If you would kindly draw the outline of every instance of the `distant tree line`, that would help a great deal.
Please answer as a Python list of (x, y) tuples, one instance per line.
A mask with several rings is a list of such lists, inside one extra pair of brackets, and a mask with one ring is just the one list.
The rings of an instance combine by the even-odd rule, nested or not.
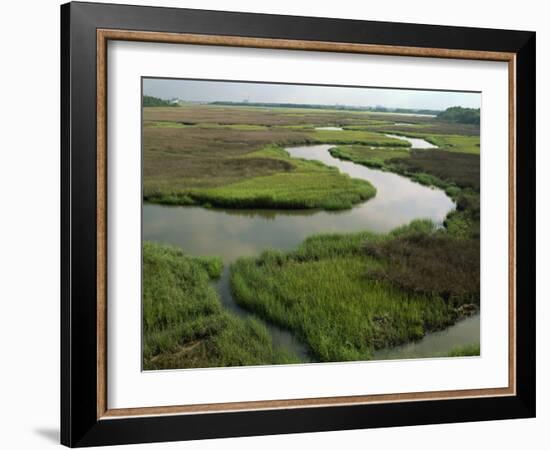
[(436, 115), (442, 111), (438, 110), (421, 109), (399, 108), (389, 108), (381, 106), (362, 106), (340, 105), (314, 104), (286, 103), (254, 102), (249, 102), (216, 101), (209, 103), (213, 105), (230, 106), (257, 107), (269, 107), (311, 109), (324, 109), (333, 110), (356, 111), (381, 112), (394, 113), (407, 113), (431, 115)]
[(437, 119), (456, 123), (480, 125), (480, 109), (469, 108), (465, 108), (457, 106), (455, 107), (451, 107), (442, 112), (437, 115)]
[(167, 100), (162, 99), (157, 97), (144, 95), (143, 98), (143, 106), (146, 107), (175, 107), (179, 106), (178, 103)]

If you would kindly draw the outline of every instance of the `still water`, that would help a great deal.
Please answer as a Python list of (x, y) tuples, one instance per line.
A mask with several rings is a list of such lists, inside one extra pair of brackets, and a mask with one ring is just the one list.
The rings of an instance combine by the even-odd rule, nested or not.
[(438, 147), (434, 145), (427, 141), (423, 139), (417, 138), (413, 138), (404, 136), (388, 134), (385, 134), (386, 137), (389, 137), (406, 141), (411, 143), (412, 148), (423, 149), (427, 149), (436, 148)]
[[(184, 207), (143, 204), (143, 239), (180, 246), (189, 255), (217, 255), (222, 257), (225, 268), (221, 278), (216, 284), (224, 305), (238, 315), (246, 317), (251, 314), (237, 305), (232, 296), (229, 280), (229, 265), (241, 256), (256, 256), (268, 248), (287, 250), (295, 248), (307, 237), (319, 233), (366, 231), (385, 232), (419, 218), (428, 218), (440, 224), (455, 204), (443, 191), (418, 184), (402, 176), (377, 170), (332, 157), (329, 152), (331, 145), (315, 145), (286, 148), (291, 157), (320, 161), (327, 165), (336, 167), (342, 172), (354, 177), (368, 180), (376, 187), (377, 193), (374, 198), (349, 210), (341, 211), (301, 210), (270, 210), (252, 209), (240, 210), (208, 209), (200, 207)], [(276, 346), (283, 346), (306, 358), (308, 349), (298, 341), (286, 330), (268, 325)], [(455, 346), (463, 343), (454, 341)]]
[(392, 359), (405, 359), (427, 357), (437, 357), (446, 356), (450, 349), (458, 345), (462, 346), (476, 344), (480, 343), (480, 315), (478, 314), (460, 320), (454, 325), (443, 330), (428, 334), (420, 340), (391, 348), (383, 349), (376, 351), (373, 358), (377, 360)]

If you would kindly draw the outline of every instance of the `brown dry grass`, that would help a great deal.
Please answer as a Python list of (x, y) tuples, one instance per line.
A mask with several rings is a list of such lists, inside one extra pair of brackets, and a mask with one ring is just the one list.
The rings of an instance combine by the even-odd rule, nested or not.
[(308, 138), (302, 133), (290, 130), (247, 131), (219, 128), (203, 129), (193, 127), (185, 128), (166, 128), (144, 127), (143, 134), (143, 154), (144, 160), (143, 171), (145, 192), (168, 186), (172, 189), (178, 189), (190, 187), (208, 187), (219, 186), (254, 176), (262, 176), (289, 170), (291, 165), (284, 162), (266, 158), (249, 158), (241, 160), (235, 158), (250, 153), (274, 142), (283, 143), (305, 142)]
[[(186, 192), (190, 189), (217, 188), (250, 179), (293, 171), (293, 165), (282, 158), (254, 157), (241, 158), (272, 144), (283, 146), (304, 144), (316, 142), (349, 143), (363, 142), (372, 145), (388, 145), (388, 139), (381, 134), (368, 131), (391, 127), (395, 121), (405, 121), (414, 125), (394, 128), (419, 132), (428, 129), (439, 130), (448, 125), (436, 123), (434, 118), (341, 111), (301, 109), (293, 108), (257, 108), (202, 105), (188, 105), (177, 108), (147, 107), (143, 109), (143, 163), (144, 196)], [(365, 131), (314, 131), (315, 126), (332, 126), (361, 127)], [(461, 126), (453, 124), (453, 133), (460, 133)], [(396, 140), (394, 145), (404, 144), (403, 141)]]
[(378, 241), (366, 241), (365, 248), (367, 255), (375, 258), (383, 263), (381, 267), (372, 269), (368, 272), (369, 278), (385, 280), (406, 292), (416, 295), (423, 295), (441, 297), (447, 302), (456, 307), (467, 304), (479, 304), (480, 294), (480, 254), (479, 239), (457, 239), (442, 231), (437, 231), (432, 233), (419, 232), (407, 233), (392, 239)]

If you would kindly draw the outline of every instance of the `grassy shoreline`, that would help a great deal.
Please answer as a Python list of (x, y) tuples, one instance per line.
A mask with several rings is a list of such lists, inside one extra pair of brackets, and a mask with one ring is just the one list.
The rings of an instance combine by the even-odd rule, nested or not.
[[(143, 197), (146, 202), (183, 206), (196, 205), (229, 208), (304, 209), (347, 209), (374, 196), (376, 189), (366, 181), (354, 179), (318, 162), (293, 159), (284, 151), (284, 147), (316, 144), (345, 145), (362, 143), (375, 146), (408, 148), (410, 144), (405, 141), (385, 136), (381, 133), (362, 130), (317, 130), (313, 126), (302, 123), (302, 115), (294, 112), (287, 114), (262, 112), (252, 115), (246, 111), (234, 112), (235, 124), (205, 121), (212, 116), (220, 120), (218, 111), (208, 108), (176, 108), (176, 111), (159, 108), (155, 111), (144, 109), (145, 121), (143, 131), (144, 173)], [(345, 114), (328, 115), (318, 112), (312, 115), (323, 124), (330, 123), (331, 117), (343, 117), (353, 120)], [(183, 118), (192, 110), (205, 113), (201, 121), (176, 120), (177, 116)], [(265, 122), (274, 121), (276, 116), (285, 121), (268, 127)], [(265, 121), (255, 120), (263, 116), (267, 117)]]
[[(287, 252), (268, 250), (256, 258), (241, 258), (231, 266), (231, 284), (236, 301), (265, 320), (290, 330), (311, 348), (313, 355), (321, 362), (371, 359), (375, 350), (419, 339), (428, 332), (443, 329), (477, 308), (479, 301), (479, 284), (475, 284), (476, 262), (480, 257), (473, 244), (468, 255), (457, 255), (456, 250), (462, 248), (463, 242), (427, 221), (416, 221), (387, 234), (361, 233), (318, 235), (308, 238), (295, 250)], [(424, 248), (420, 256), (428, 258), (419, 270), (420, 259), (410, 262), (410, 255)], [(473, 280), (450, 294), (456, 281), (469, 278)], [(453, 277), (442, 278), (452, 268), (455, 273)], [(430, 239), (430, 246), (425, 250), (425, 239)], [(399, 253), (404, 244), (409, 253)], [(427, 273), (435, 274), (426, 280), (422, 275)]]
[[(343, 234), (315, 235), (305, 240), (297, 249), (287, 252), (268, 250), (256, 258), (241, 258), (231, 266), (231, 285), (236, 301), (263, 320), (288, 330), (310, 348), (312, 357), (319, 362), (369, 360), (376, 350), (418, 340), (430, 332), (446, 328), (460, 319), (477, 311), (480, 293), (466, 283), (450, 296), (444, 293), (477, 271), (470, 258), (458, 255), (455, 250), (460, 241), (427, 221), (415, 221), (386, 234), (364, 232)], [(244, 320), (225, 310), (211, 282), (221, 275), (221, 259), (187, 256), (178, 248), (145, 241), (143, 245), (143, 368), (149, 370), (299, 363), (300, 359), (289, 352), (274, 348), (271, 336), (261, 320), (249, 318)], [(441, 271), (429, 279), (410, 277), (419, 270), (433, 272), (435, 266)], [(475, 350), (452, 348), (447, 356), (466, 356), (475, 354)], [(442, 286), (438, 281), (451, 267), (454, 275)], [(411, 254), (418, 254), (418, 259), (410, 261), (401, 254), (404, 247)], [(401, 267), (400, 271), (386, 271), (390, 268)], [(433, 240), (426, 246), (425, 238)]]
[(334, 157), (381, 170), (399, 174), (423, 185), (440, 188), (445, 191), (448, 196), (456, 202), (457, 208), (449, 213), (443, 223), (451, 235), (464, 238), (479, 238), (480, 216), (480, 176), (479, 155), (463, 153), (449, 152), (439, 149), (414, 149), (404, 152), (400, 149), (386, 148), (373, 148), (365, 146), (339, 146), (333, 147), (329, 151)]
[(241, 157), (241, 161), (254, 161), (258, 159), (268, 159), (283, 168), (281, 172), (270, 175), (250, 178), (223, 186), (188, 189), (177, 192), (150, 192), (144, 194), (144, 200), (153, 203), (184, 206), (195, 205), (231, 208), (311, 209), (324, 209), (328, 210), (349, 209), (354, 205), (374, 197), (376, 193), (375, 187), (367, 181), (352, 178), (336, 169), (315, 161), (309, 161), (293, 158), (282, 148), (276, 145), (269, 145), (260, 150)]
[(293, 354), (274, 349), (271, 337), (265, 326), (259, 320), (239, 318), (224, 309), (210, 281), (219, 277), (222, 269), (221, 258), (192, 257), (185, 255), (179, 248), (143, 241), (143, 369), (150, 370), (217, 367), (275, 364), (299, 362)]

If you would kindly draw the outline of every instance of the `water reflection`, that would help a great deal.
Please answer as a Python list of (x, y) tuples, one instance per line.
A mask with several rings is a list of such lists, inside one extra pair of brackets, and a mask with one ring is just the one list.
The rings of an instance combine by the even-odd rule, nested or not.
[(294, 157), (320, 161), (354, 177), (369, 180), (378, 190), (374, 198), (349, 210), (341, 211), (297, 210), (238, 210), (208, 209), (200, 207), (179, 207), (148, 204), (143, 205), (143, 238), (175, 245), (194, 255), (220, 255), (227, 264), (241, 256), (255, 256), (268, 247), (284, 250), (293, 249), (307, 237), (318, 233), (349, 232), (366, 230), (385, 232), (418, 218), (428, 218), (440, 223), (455, 205), (443, 191), (424, 186), (398, 175), (368, 168), (332, 157), (328, 152), (330, 144), (288, 148), (287, 151)]
[(412, 148), (423, 149), (427, 149), (436, 148), (438, 147), (434, 145), (427, 141), (423, 139), (417, 138), (413, 138), (404, 136), (389, 134), (385, 134), (386, 137), (389, 137), (406, 141), (411, 143), (412, 147)]

